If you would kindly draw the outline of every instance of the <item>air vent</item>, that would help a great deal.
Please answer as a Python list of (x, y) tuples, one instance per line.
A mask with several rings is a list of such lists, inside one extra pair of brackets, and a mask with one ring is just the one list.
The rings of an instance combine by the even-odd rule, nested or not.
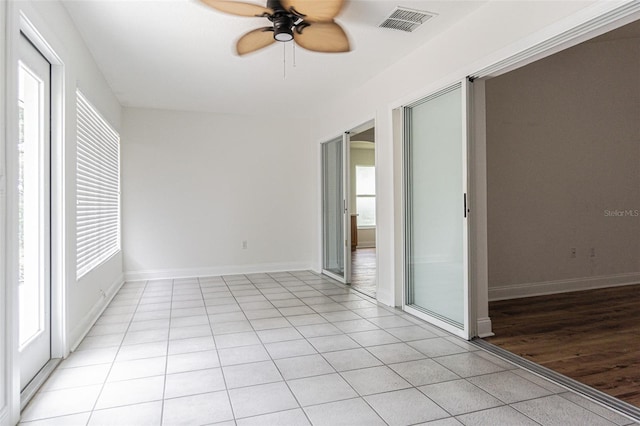
[(378, 26), (382, 28), (388, 28), (408, 32), (412, 32), (422, 24), (435, 16), (435, 14), (401, 7), (396, 7), (396, 9)]

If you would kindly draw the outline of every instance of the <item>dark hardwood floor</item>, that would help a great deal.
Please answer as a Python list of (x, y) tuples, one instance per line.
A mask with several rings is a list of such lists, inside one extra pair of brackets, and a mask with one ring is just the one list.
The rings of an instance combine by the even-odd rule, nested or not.
[(636, 406), (640, 407), (640, 284), (635, 285), (519, 299), (491, 302), (489, 306), (495, 336), (484, 340)]
[(359, 248), (352, 252), (352, 266), (351, 287), (371, 297), (376, 297), (376, 248)]

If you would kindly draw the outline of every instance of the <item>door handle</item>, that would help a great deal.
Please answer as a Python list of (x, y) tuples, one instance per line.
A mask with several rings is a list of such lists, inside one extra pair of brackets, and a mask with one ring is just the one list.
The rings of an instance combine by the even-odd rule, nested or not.
[(463, 211), (464, 218), (467, 218), (467, 214), (471, 211), (467, 208), (467, 195), (465, 192), (463, 195), (463, 203), (464, 213)]

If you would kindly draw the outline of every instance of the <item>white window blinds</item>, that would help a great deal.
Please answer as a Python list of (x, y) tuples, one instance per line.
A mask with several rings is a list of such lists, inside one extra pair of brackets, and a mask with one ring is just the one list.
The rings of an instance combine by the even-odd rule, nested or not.
[(77, 246), (77, 275), (78, 279), (120, 250), (120, 172), (119, 135), (101, 116), (98, 112), (87, 100), (81, 92), (77, 90), (77, 188), (76, 192), (77, 202), (76, 224)]

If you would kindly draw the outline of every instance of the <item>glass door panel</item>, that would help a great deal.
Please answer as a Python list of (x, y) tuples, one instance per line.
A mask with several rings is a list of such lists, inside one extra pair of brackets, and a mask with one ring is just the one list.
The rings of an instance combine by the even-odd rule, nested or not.
[(50, 358), (50, 174), (50, 131), (49, 127), (50, 91), (50, 65), (46, 60), (26, 39), (21, 38), (20, 48), (18, 100), (19, 104), (18, 177), (18, 274), (19, 300), (19, 339), (21, 388), (25, 387), (46, 363)]
[(347, 184), (347, 178), (345, 171), (348, 158), (345, 154), (345, 138), (340, 138), (321, 144), (322, 154), (322, 213), (323, 235), (323, 273), (345, 283), (349, 282), (350, 268), (350, 252), (347, 248), (350, 240), (345, 188)]
[(444, 328), (468, 339), (468, 275), (466, 189), (467, 170), (466, 157), (466, 85), (458, 84), (435, 94), (405, 109), (406, 138), (405, 161), (407, 171), (405, 186), (407, 204), (406, 237), (406, 285), (405, 308)]

